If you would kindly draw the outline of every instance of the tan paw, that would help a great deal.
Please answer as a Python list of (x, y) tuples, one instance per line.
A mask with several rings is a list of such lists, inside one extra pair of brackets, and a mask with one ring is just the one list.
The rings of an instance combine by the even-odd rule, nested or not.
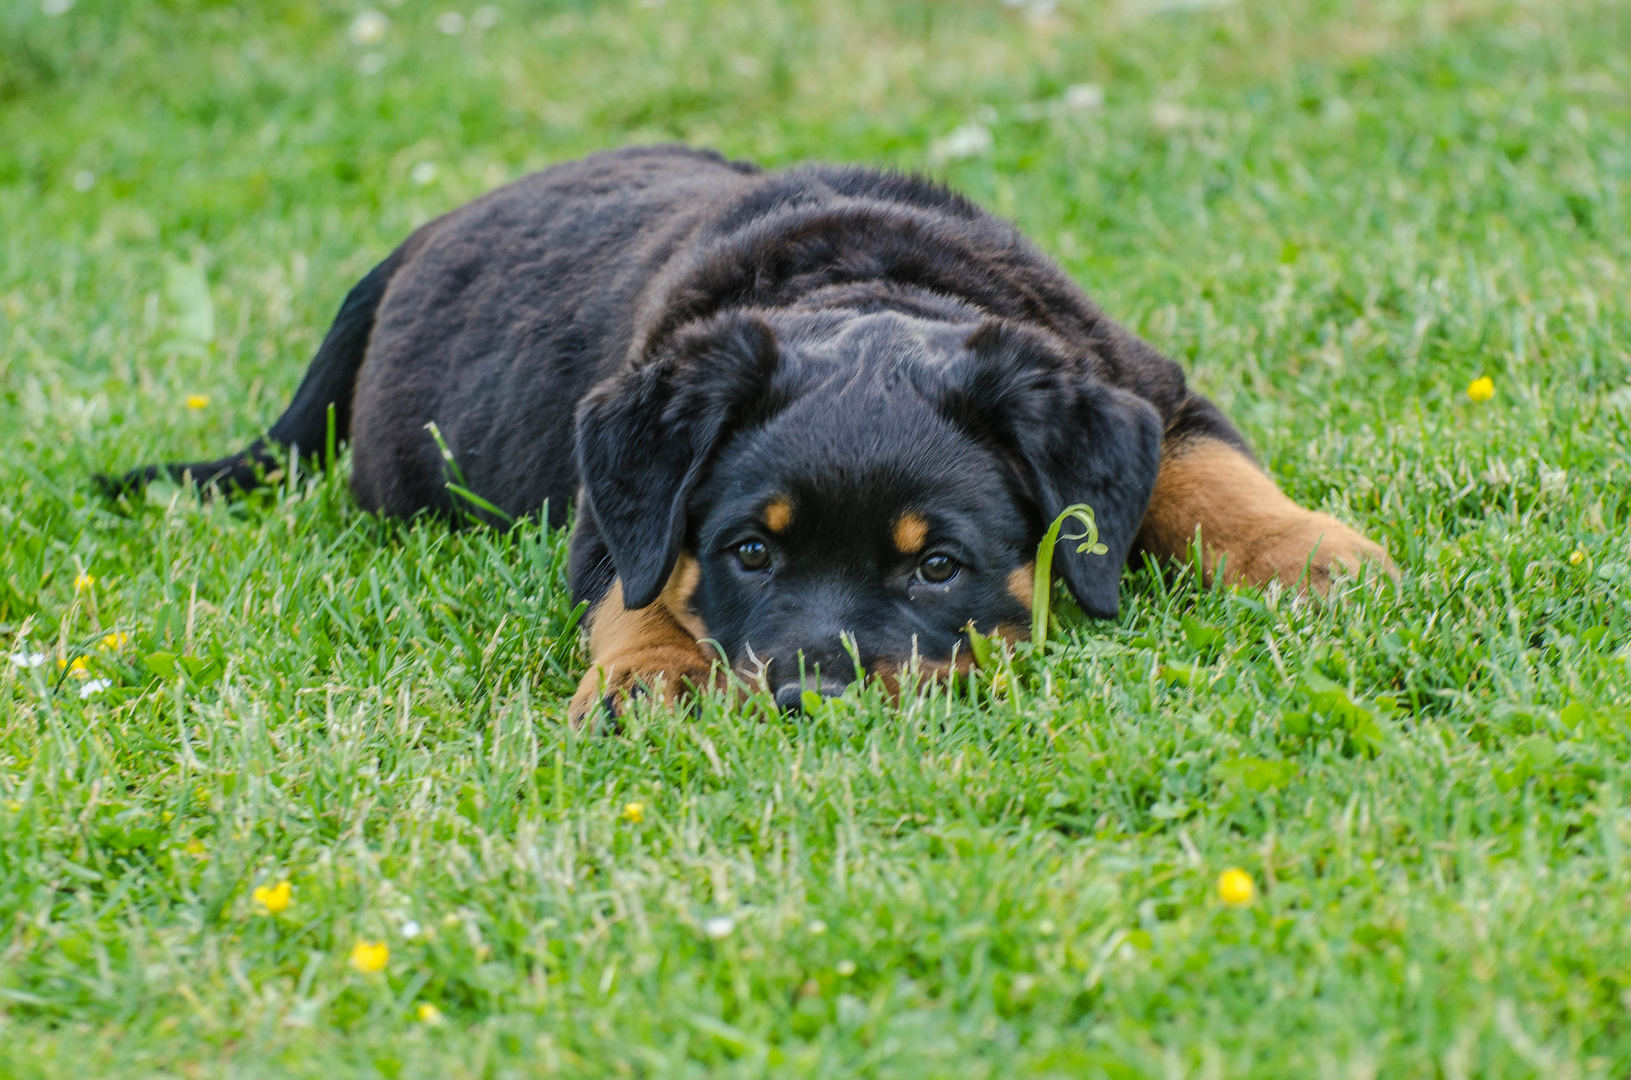
[(597, 713), (608, 720), (621, 716), (630, 698), (649, 695), (671, 705), (693, 692), (713, 687), (717, 681), (712, 670), (695, 665), (696, 653), (680, 653), (673, 656), (655, 656), (626, 667), (591, 667), (580, 682), (569, 706), (568, 715), (574, 726), (597, 719)]

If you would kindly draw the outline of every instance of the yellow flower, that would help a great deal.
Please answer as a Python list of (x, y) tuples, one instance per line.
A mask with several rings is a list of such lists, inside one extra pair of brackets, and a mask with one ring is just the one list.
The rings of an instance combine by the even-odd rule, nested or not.
[(432, 1026), (440, 1024), (444, 1018), (440, 1008), (429, 1002), (420, 1002), (416, 1009), (417, 1019), (422, 1023)]
[(74, 583), (76, 590), (83, 590), (88, 589), (95, 585), (96, 580), (93, 576), (86, 572), (81, 572), (75, 578)]
[(1484, 375), (1470, 382), (1466, 391), (1469, 398), (1476, 402), (1484, 402), (1489, 400), (1494, 396), (1495, 388), (1492, 378)]
[(201, 857), (205, 855), (206, 851), (205, 845), (200, 839), (194, 838), (184, 845), (183, 850), (191, 855)]
[(1256, 894), (1256, 886), (1251, 876), (1245, 871), (1238, 868), (1231, 868), (1224, 871), (1218, 878), (1217, 889), (1219, 896), (1225, 904), (1234, 907), (1246, 907), (1254, 902)]
[(627, 803), (624, 807), (621, 815), (624, 820), (633, 824), (639, 824), (644, 821), (645, 808), (643, 803), (635, 801)]
[(207, 394), (188, 394), (185, 399), (186, 407), (191, 410), (201, 410), (205, 408), (209, 405), (210, 399)]
[(70, 661), (63, 659), (58, 659), (58, 670), (66, 669), (73, 678), (83, 679), (89, 677), (88, 661), (86, 657), (80, 656)]
[(102, 637), (98, 646), (101, 651), (115, 651), (123, 647), (130, 639), (129, 634), (121, 632), (110, 632)]
[[(287, 910), (291, 900), (291, 886), (289, 881), (283, 880), (272, 886), (259, 886), (254, 889), (252, 895), (254, 902), (260, 905), (268, 915), (275, 915)], [(355, 963), (355, 953), (352, 961)]]
[(356, 943), (350, 954), (349, 961), (353, 968), (362, 974), (373, 974), (382, 971), (388, 963), (390, 950), (387, 942), (362, 940)]
[(1576, 549), (1569, 557), (1569, 563), (1576, 566), (1580, 565), (1585, 559), (1585, 554), (1582, 550)]

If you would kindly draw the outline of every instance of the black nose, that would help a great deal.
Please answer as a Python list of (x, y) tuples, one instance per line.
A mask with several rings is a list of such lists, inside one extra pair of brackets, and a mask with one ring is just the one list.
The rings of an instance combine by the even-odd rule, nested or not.
[(836, 697), (842, 694), (844, 688), (825, 683), (817, 685), (813, 679), (802, 684), (796, 681), (785, 683), (775, 692), (774, 699), (778, 707), (784, 712), (799, 713), (803, 711), (803, 693), (807, 688), (825, 698)]

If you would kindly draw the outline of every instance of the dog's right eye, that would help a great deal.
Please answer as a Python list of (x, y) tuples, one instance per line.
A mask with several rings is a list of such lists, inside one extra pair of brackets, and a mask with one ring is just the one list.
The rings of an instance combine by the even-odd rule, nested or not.
[(736, 548), (735, 553), (738, 561), (743, 569), (753, 571), (765, 569), (770, 564), (770, 554), (765, 544), (757, 539), (741, 542)]

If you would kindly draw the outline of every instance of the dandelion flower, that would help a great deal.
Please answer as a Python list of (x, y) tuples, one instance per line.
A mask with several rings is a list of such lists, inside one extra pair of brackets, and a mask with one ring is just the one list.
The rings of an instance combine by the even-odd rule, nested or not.
[(70, 661), (60, 658), (57, 663), (59, 670), (66, 670), (72, 677), (80, 679), (90, 678), (87, 657), (79, 656)]
[(1255, 901), (1256, 887), (1253, 878), (1244, 870), (1237, 868), (1231, 868), (1224, 871), (1217, 880), (1217, 889), (1220, 899), (1227, 905), (1234, 907), (1247, 907)]
[(1585, 554), (1583, 550), (1577, 549), (1569, 556), (1569, 563), (1576, 566), (1580, 565), (1585, 559)]
[(374, 45), (383, 40), (389, 30), (389, 19), (382, 13), (372, 10), (365, 10), (357, 15), (351, 24), (348, 33), (350, 41), (357, 45)]
[(130, 634), (121, 632), (110, 632), (102, 637), (97, 648), (104, 652), (115, 651), (123, 647), (130, 639)]
[(717, 916), (704, 921), (703, 930), (706, 936), (714, 940), (721, 940), (728, 937), (734, 932), (735, 926), (734, 920), (727, 916)]
[(931, 163), (940, 164), (979, 156), (990, 152), (994, 144), (993, 136), (989, 129), (978, 123), (971, 123), (955, 129), (945, 136), (932, 142), (929, 151)]
[(1102, 108), (1105, 102), (1105, 94), (1103, 88), (1096, 84), (1085, 83), (1068, 86), (1062, 98), (1068, 108), (1079, 111), (1092, 111)]
[(187, 395), (185, 399), (185, 404), (188, 409), (197, 411), (204, 409), (209, 405), (210, 399), (208, 395), (195, 393)]
[(291, 886), (289, 881), (283, 880), (272, 886), (257, 886), (252, 893), (252, 900), (263, 908), (266, 914), (274, 915), (280, 914), (288, 908), (291, 900)]
[(443, 1019), (443, 1015), (440, 1009), (430, 1002), (420, 1002), (416, 1009), (416, 1017), (420, 1022), (429, 1026), (439, 1025)]
[(357, 942), (351, 951), (349, 958), (350, 965), (359, 972), (365, 974), (374, 974), (383, 970), (388, 963), (390, 950), (387, 942), (362, 940)]
[(1493, 379), (1487, 376), (1482, 376), (1469, 383), (1466, 391), (1469, 398), (1475, 402), (1486, 402), (1494, 396), (1495, 390)]
[(639, 824), (643, 822), (645, 814), (645, 808), (643, 803), (636, 801), (625, 804), (621, 815), (624, 820), (632, 824)]
[(88, 589), (92, 587), (96, 584), (96, 580), (91, 574), (84, 572), (80, 572), (76, 577), (74, 581), (76, 591)]

